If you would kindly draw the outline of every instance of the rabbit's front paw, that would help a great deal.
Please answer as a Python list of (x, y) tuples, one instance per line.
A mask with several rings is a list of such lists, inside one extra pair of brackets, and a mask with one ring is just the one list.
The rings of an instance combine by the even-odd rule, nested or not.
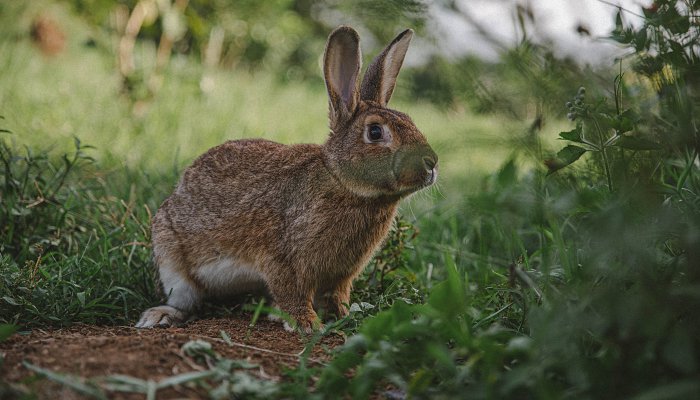
[(147, 309), (142, 315), (135, 327), (140, 328), (166, 327), (180, 324), (184, 322), (185, 314), (181, 311), (173, 307), (164, 305)]
[(283, 326), (286, 331), (293, 332), (297, 330), (307, 334), (310, 334), (323, 329), (324, 325), (314, 312), (313, 317), (306, 316), (293, 320), (291, 324), (285, 321)]
[(338, 287), (331, 293), (325, 297), (321, 307), (325, 310), (325, 318), (334, 318), (341, 319), (345, 317), (350, 313), (348, 308), (350, 301), (351, 281), (345, 281), (338, 285)]

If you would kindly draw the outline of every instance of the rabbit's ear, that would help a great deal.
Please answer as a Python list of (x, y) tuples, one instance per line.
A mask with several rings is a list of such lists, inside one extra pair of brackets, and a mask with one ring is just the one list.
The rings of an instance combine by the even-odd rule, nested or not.
[(358, 34), (352, 27), (342, 26), (334, 30), (329, 36), (324, 55), (324, 76), (329, 97), (331, 126), (346, 120), (352, 116), (359, 102), (358, 83), (358, 77), (361, 65), (361, 54)]
[(364, 100), (377, 102), (383, 106), (386, 106), (393, 92), (397, 78), (413, 34), (413, 30), (407, 29), (398, 35), (372, 62), (369, 66), (362, 81), (361, 92), (361, 99)]

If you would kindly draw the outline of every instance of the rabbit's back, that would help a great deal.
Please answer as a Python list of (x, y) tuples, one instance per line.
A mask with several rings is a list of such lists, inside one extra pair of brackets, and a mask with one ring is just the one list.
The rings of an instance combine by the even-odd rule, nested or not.
[[(154, 246), (174, 246), (193, 254), (187, 264), (198, 264), (197, 260), (206, 260), (214, 256), (216, 252), (229, 252), (231, 247), (235, 247), (239, 253), (246, 253), (246, 247), (255, 248), (271, 243), (284, 227), (283, 219), (287, 209), (294, 203), (304, 200), (297, 197), (309, 194), (297, 189), (306, 185), (319, 161), (320, 145), (299, 145), (289, 146), (265, 140), (239, 140), (227, 142), (212, 149), (197, 159), (185, 171), (173, 194), (163, 202), (153, 222)], [(261, 253), (267, 250), (258, 248)]]
[(165, 201), (162, 207), (178, 218), (172, 222), (175, 228), (193, 233), (215, 229), (229, 218), (245, 218), (244, 214), (259, 213), (274, 213), (279, 211), (287, 201), (286, 197), (287, 187), (300, 186), (309, 178), (304, 172), (312, 165), (318, 163), (320, 152), (318, 145), (302, 145), (288, 146), (265, 140), (240, 140), (227, 142), (212, 149), (197, 159), (185, 171), (173, 194)]
[(180, 200), (216, 213), (221, 217), (221, 213), (238, 211), (240, 206), (255, 205), (253, 199), (259, 200), (277, 189), (280, 185), (295, 179), (301, 165), (315, 162), (320, 153), (312, 150), (321, 146), (313, 145), (301, 145), (289, 146), (265, 140), (236, 140), (214, 147), (194, 161), (192, 165), (186, 169), (172, 197), (178, 197)]

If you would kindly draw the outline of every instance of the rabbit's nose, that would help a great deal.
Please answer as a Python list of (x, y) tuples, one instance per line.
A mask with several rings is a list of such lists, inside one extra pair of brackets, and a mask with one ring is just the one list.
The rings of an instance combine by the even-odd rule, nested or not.
[(431, 170), (436, 166), (437, 162), (437, 155), (432, 155), (430, 156), (425, 156), (424, 155), (423, 160), (428, 170)]

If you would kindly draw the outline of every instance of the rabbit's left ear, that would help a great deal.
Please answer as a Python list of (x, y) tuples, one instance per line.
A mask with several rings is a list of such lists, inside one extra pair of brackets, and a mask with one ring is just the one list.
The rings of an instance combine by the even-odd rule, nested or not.
[(361, 56), (358, 33), (350, 27), (342, 26), (333, 31), (329, 36), (324, 55), (324, 76), (329, 97), (331, 127), (344, 123), (353, 115), (359, 103), (357, 79), (361, 65)]
[(378, 103), (383, 106), (386, 106), (393, 92), (400, 69), (402, 65), (411, 39), (413, 35), (413, 30), (407, 29), (398, 35), (372, 62), (368, 67), (361, 85), (361, 99), (367, 101), (373, 101)]

